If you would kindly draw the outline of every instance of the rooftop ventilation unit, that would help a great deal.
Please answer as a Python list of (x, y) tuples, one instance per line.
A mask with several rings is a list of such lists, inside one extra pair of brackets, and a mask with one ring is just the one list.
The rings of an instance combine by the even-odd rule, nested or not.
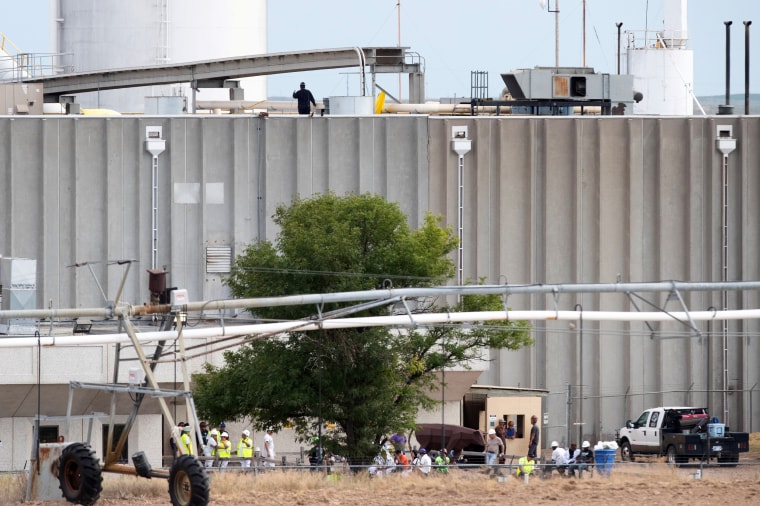
[[(558, 101), (568, 105), (592, 105), (613, 106), (633, 104), (633, 76), (626, 75), (596, 74), (592, 68), (584, 67), (537, 67), (533, 69), (521, 69), (501, 75), (512, 98), (517, 101), (536, 101), (537, 103)], [(629, 111), (629, 107), (622, 108)]]

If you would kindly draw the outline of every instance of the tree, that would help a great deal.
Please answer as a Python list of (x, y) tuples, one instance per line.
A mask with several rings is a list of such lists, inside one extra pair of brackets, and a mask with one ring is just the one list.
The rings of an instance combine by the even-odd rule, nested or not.
[[(318, 432), (319, 420), (333, 421), (339, 429), (330, 435), (334, 443), (343, 446), (342, 451), (354, 455), (369, 455), (382, 436), (402, 428), (412, 428), (419, 408), (433, 408), (437, 402), (429, 396), (437, 387), (434, 372), (478, 358), (485, 348), (514, 349), (532, 343), (525, 323), (518, 322), (477, 324), (465, 331), (460, 326), (445, 326), (413, 331), (369, 328), (292, 332), (282, 337), (253, 340), (236, 351), (225, 353), (225, 367), (207, 367), (205, 374), (195, 376), (194, 398), (202, 416), (214, 420), (251, 417), (257, 427), (292, 425), (304, 441)], [(368, 194), (340, 197), (330, 193), (307, 199), (297, 199), (289, 206), (279, 206), (273, 220), (281, 228), (275, 244), (265, 241), (251, 244), (238, 258), (226, 282), (236, 297), (255, 297), (374, 289), (391, 280), (394, 287), (438, 286), (453, 275), (453, 263), (447, 255), (457, 246), (451, 229), (441, 227), (437, 218), (427, 213), (420, 229), (410, 230), (406, 218), (397, 205)], [(318, 312), (314, 307), (290, 306), (257, 309), (255, 315), (263, 319), (293, 320)], [(451, 310), (486, 310), (503, 307), (497, 297), (466, 297)], [(388, 304), (365, 309), (354, 316), (388, 314)], [(346, 305), (333, 304), (319, 309), (321, 314), (344, 309)]]

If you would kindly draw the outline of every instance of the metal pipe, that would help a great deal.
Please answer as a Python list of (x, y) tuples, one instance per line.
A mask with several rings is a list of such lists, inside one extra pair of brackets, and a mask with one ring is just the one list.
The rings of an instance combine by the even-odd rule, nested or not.
[(555, 66), (559, 68), (559, 15), (558, 0), (556, 0), (555, 3), (556, 8), (555, 13)]
[(582, 27), (583, 35), (582, 33), (583, 57), (583, 65), (584, 69), (587, 65), (586, 52), (586, 10), (587, 4), (586, 0), (583, 0), (582, 5)]
[(366, 59), (362, 48), (358, 47), (354, 47), (354, 49), (357, 54), (359, 58), (360, 74), (360, 78), (361, 96), (366, 96), (366, 82), (365, 65)]
[(157, 269), (158, 239), (158, 155), (152, 155), (152, 165), (151, 169), (152, 175), (152, 190), (151, 195), (152, 211), (151, 215), (152, 223), (151, 254), (151, 269)]
[[(657, 292), (685, 291), (760, 290), (760, 281), (704, 282), (661, 281), (659, 282), (624, 283), (533, 284), (527, 285), (477, 285), (416, 288), (383, 289), (335, 293), (292, 295), (286, 296), (192, 302), (181, 306), (181, 311), (190, 312), (225, 311), (231, 309), (247, 309), (259, 307), (308, 305), (312, 306), (333, 303), (377, 300), (407, 297), (446, 297), (475, 294), (483, 295), (540, 294), (604, 293)], [(125, 306), (114, 308), (44, 309), (30, 310), (0, 310), (0, 319), (21, 318), (54, 318), (84, 316), (107, 318), (115, 316), (132, 316), (168, 313), (173, 309), (169, 304), (157, 305)]]
[(725, 63), (726, 66), (725, 71), (725, 95), (726, 99), (725, 104), (730, 106), (730, 26), (732, 25), (732, 21), (725, 21), (725, 54), (726, 58)]
[(583, 430), (584, 426), (583, 413), (583, 337), (583, 304), (577, 303), (574, 309), (580, 313), (579, 324), (579, 354), (578, 352), (579, 360), (578, 359), (579, 367), (579, 432), (578, 443), (580, 444), (583, 439)]
[(743, 23), (745, 27), (745, 115), (750, 115), (750, 26), (753, 21), (744, 21)]
[(617, 74), (619, 75), (621, 72), (621, 28), (623, 24), (622, 22), (616, 22), (617, 32)]
[[(390, 326), (399, 327), (420, 326), (485, 321), (575, 321), (581, 317), (581, 311), (534, 310), (511, 311), (495, 311), (413, 314), (410, 322), (410, 315), (329, 319), (325, 320), (305, 320), (271, 323), (183, 330), (185, 339), (210, 339), (222, 337), (240, 337), (301, 331)], [(129, 325), (126, 333), (30, 337), (6, 337), (0, 340), (0, 348), (27, 348), (37, 346), (37, 339), (46, 347), (122, 343), (129, 342), (133, 344), (178, 339), (178, 331), (135, 332)], [(746, 320), (760, 319), (760, 309), (722, 311), (667, 312), (582, 311), (582, 317), (587, 321), (669, 322), (687, 322), (690, 317), (694, 321)], [(145, 364), (151, 363), (144, 355), (139, 358)], [(149, 367), (144, 367), (147, 376), (152, 377), (152, 370), (148, 375)], [(153, 380), (149, 380), (148, 385), (156, 387)]]
[(460, 155), (458, 158), (458, 240), (457, 281), (460, 286), (464, 285), (463, 265), (464, 259), (464, 219), (463, 215), (464, 211), (463, 200), (464, 157), (464, 155)]

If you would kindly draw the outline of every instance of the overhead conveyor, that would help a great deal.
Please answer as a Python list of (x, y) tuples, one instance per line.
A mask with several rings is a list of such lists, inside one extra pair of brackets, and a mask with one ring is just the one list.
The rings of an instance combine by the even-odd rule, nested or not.
[(193, 88), (229, 88), (236, 87), (234, 80), (243, 78), (287, 73), (342, 68), (358, 67), (369, 70), (372, 75), (380, 73), (406, 73), (417, 76), (423, 72), (421, 63), (405, 63), (405, 47), (351, 47), (330, 49), (297, 51), (245, 56), (194, 62), (120, 69), (101, 70), (23, 79), (23, 83), (42, 83), (45, 103), (58, 103), (61, 96), (80, 93), (136, 87), (184, 83), (191, 83)]

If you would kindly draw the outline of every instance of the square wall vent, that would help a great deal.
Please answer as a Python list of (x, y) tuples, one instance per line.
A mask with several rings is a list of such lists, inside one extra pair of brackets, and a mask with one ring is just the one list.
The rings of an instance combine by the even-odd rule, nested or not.
[(232, 255), (232, 248), (229, 246), (208, 246), (206, 249), (206, 273), (228, 273), (231, 271)]

